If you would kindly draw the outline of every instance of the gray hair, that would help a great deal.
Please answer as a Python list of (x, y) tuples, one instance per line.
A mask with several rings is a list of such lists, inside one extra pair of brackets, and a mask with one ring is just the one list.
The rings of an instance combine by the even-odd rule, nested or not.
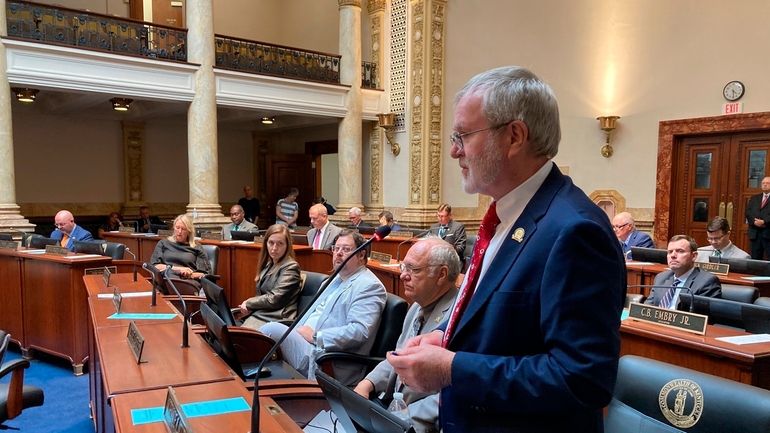
[(438, 240), (434, 246), (429, 249), (428, 256), (428, 264), (438, 266), (447, 266), (448, 270), (448, 280), (454, 283), (460, 274), (461, 268), (461, 263), (458, 255), (453, 245), (452, 245), (435, 235), (429, 235), (422, 239), (424, 240)]
[(361, 215), (362, 211), (360, 208), (356, 207), (351, 207), (348, 212), (354, 215), (359, 216)]
[(471, 78), (457, 94), (455, 98), (455, 104), (468, 94), (479, 93), (482, 98), (482, 110), (490, 126), (499, 126), (518, 119), (525, 123), (529, 130), (529, 139), (537, 156), (545, 156), (550, 159), (557, 155), (561, 136), (558, 105), (556, 97), (552, 89), (531, 71), (517, 66), (505, 66), (483, 72)]

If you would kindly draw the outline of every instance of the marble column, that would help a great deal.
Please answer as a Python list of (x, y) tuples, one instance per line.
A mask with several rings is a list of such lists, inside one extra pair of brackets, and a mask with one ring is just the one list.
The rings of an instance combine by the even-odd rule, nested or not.
[(201, 65), (194, 75), (195, 85), (195, 94), (188, 111), (188, 143), (189, 203), (187, 207), (187, 213), (193, 216), (195, 224), (202, 227), (213, 227), (224, 224), (229, 221), (222, 213), (218, 195), (218, 160), (216, 94), (214, 70), (215, 54), (213, 19), (212, 14), (213, 0), (189, 0), (186, 4), (186, 16), (188, 27), (187, 45), (188, 62)]
[[(20, 207), (16, 204), (15, 185), (14, 150), (13, 141), (11, 96), (9, 89), (10, 85), (7, 74), (7, 57), (5, 45), (0, 41), (0, 231), (10, 231), (15, 230), (29, 232), (34, 231), (34, 226), (20, 214)], [(6, 0), (0, 0), (0, 37), (7, 37), (6, 14)]]
[(407, 208), (399, 221), (412, 226), (423, 226), (434, 222), (436, 209), (441, 202), (441, 170), (442, 152), (448, 151), (448, 140), (442, 137), (442, 115), (444, 84), (444, 53), (446, 0), (410, 0), (410, 6), (409, 67), (411, 79), (408, 95), (411, 106), (409, 157), (410, 165), (409, 169), (410, 185)]
[(339, 201), (337, 208), (346, 210), (354, 206), (362, 207), (362, 104), (361, 81), (361, 0), (338, 0), (340, 17), (339, 24), (339, 39), (341, 59), (340, 70), (340, 83), (351, 86), (345, 101), (346, 115), (339, 124), (338, 133), (339, 185)]
[[(375, 122), (372, 126), (368, 135), (371, 160), (370, 165), (370, 183), (369, 200), (366, 204), (366, 210), (370, 217), (384, 210), (382, 185), (383, 175), (383, 144), (386, 140), (382, 128), (377, 127)], [(379, 88), (385, 89), (385, 75), (384, 42), (384, 28), (386, 4), (386, 0), (367, 0), (367, 10), (370, 16), (371, 30), (371, 40), (372, 60), (377, 66), (377, 73), (376, 77)]]

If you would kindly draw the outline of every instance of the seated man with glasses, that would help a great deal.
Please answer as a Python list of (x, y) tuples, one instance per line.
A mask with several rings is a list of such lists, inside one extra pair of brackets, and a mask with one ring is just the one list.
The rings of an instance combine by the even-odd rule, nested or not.
[(646, 233), (636, 230), (634, 220), (630, 213), (626, 212), (620, 212), (612, 220), (613, 229), (621, 245), (624, 254), (627, 260), (632, 259), (631, 252), (631, 247), (639, 247), (654, 248), (655, 246), (650, 236)]
[[(460, 271), (460, 259), (452, 245), (435, 236), (430, 236), (417, 242), (409, 249), (400, 266), (403, 285), (407, 297), (414, 301), (406, 316), (400, 337), (397, 343), (397, 349), (402, 348), (406, 341), (415, 336), (432, 332), (448, 317), (458, 291), (456, 281)], [(366, 398), (382, 395), (381, 399), (385, 405), (389, 404), (394, 392), (402, 392), (408, 407), (413, 426), (417, 433), (438, 432), (438, 394), (417, 391), (402, 382), (386, 359), (380, 363), (355, 387), (355, 391)]]
[[(315, 359), (319, 351), (342, 351), (368, 355), (374, 342), (386, 300), (386, 290), (378, 278), (366, 267), (367, 251), (362, 250), (349, 260), (304, 316), (300, 317), (298, 325), (284, 341), (281, 345), (283, 359), (304, 375), (314, 379)], [(354, 250), (365, 242), (364, 238), (355, 231), (343, 229), (335, 240), (333, 248), (333, 264), (336, 270)], [(357, 382), (364, 374), (360, 367), (351, 365), (335, 366), (334, 377), (348, 386)], [(287, 327), (281, 323), (271, 322), (261, 327), (260, 331), (276, 340), (286, 331)]]
[(751, 258), (749, 254), (736, 246), (731, 242), (730, 237), (731, 230), (727, 219), (718, 216), (710, 221), (706, 229), (707, 233), (707, 239), (710, 245), (698, 248), (698, 256), (695, 261), (708, 263), (710, 256), (721, 258), (734, 258), (747, 259)]
[(93, 241), (93, 235), (85, 229), (75, 224), (74, 217), (70, 211), (66, 210), (60, 210), (55, 216), (55, 230), (51, 233), (50, 238), (59, 241), (59, 245), (68, 249), (74, 252), (74, 245), (75, 241)]

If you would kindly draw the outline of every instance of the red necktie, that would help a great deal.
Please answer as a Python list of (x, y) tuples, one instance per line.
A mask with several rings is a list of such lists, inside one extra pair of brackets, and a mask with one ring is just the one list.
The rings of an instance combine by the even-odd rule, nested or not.
[(484, 255), (500, 221), (496, 212), (496, 202), (493, 202), (488, 209), (479, 228), (478, 238), (474, 248), (469, 269), (468, 270), (467, 281), (461, 293), (459, 294), (458, 299), (452, 312), (442, 342), (442, 347), (447, 347), (453, 332), (460, 318), (470, 301), (470, 299), (474, 293), (482, 265)]

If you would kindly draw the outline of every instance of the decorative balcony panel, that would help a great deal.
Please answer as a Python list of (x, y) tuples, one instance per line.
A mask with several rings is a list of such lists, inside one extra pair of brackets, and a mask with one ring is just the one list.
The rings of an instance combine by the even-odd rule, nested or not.
[(377, 71), (377, 63), (362, 61), (362, 88), (376, 89), (378, 88)]
[(124, 19), (62, 7), (45, 5), (29, 2), (6, 0), (6, 14), (8, 37), (75, 47), (164, 60), (187, 61), (186, 48), (187, 31), (145, 22)]
[(246, 40), (227, 36), (215, 35), (216, 67), (230, 70), (304, 80), (335, 84), (339, 84), (339, 69), (341, 56), (254, 41)]

